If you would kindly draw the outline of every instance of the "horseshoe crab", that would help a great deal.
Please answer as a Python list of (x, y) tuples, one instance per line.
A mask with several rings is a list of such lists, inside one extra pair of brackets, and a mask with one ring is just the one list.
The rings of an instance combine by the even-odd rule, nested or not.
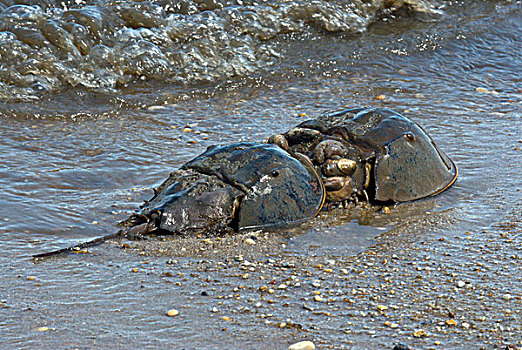
[(54, 255), (64, 252), (77, 250), (101, 243), (109, 239), (126, 236), (143, 235), (154, 232), (160, 234), (184, 234), (192, 232), (213, 234), (257, 228), (268, 228), (292, 225), (312, 218), (321, 210), (325, 197), (324, 185), (311, 163), (305, 157), (285, 151), (274, 145), (263, 143), (248, 143), (244, 142), (223, 146), (211, 146), (204, 153), (190, 161), (174, 172), (156, 189), (153, 197), (142, 206), (140, 211), (121, 223), (124, 228), (112, 234), (70, 247), (33, 256), (39, 258)]
[(366, 200), (372, 202), (406, 202), (438, 194), (450, 187), (456, 180), (458, 173), (457, 167), (447, 155), (439, 149), (422, 128), (409, 119), (389, 109), (377, 108), (353, 108), (325, 114), (315, 119), (306, 121), (283, 134), (270, 137), (269, 141), (290, 152), (303, 154), (309, 157), (322, 177), (327, 193), (326, 202), (346, 204), (350, 201)]

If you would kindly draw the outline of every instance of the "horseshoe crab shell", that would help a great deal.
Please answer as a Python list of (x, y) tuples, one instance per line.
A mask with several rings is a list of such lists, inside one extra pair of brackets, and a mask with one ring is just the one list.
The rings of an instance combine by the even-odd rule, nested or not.
[(239, 216), (239, 225), (240, 229), (259, 228), (264, 228), (300, 222), (313, 217), (320, 211), (324, 203), (325, 197), (324, 184), (311, 164), (304, 158), (284, 157), (277, 156), (278, 160), (265, 175), (261, 176), (257, 182), (252, 186), (242, 201)]
[(160, 186), (154, 197), (139, 213), (150, 218), (155, 212), (159, 221), (159, 228), (175, 233), (193, 230), (219, 232), (229, 228), (236, 230), (271, 227), (289, 225), (314, 217), (320, 210), (324, 202), (325, 192), (321, 179), (312, 166), (274, 145), (259, 143), (244, 143), (209, 147), (206, 152), (185, 164)]
[(456, 166), (446, 154), (439, 149), (433, 141), (422, 128), (410, 120), (393, 111), (386, 109), (376, 109), (359, 112), (352, 121), (361, 126), (352, 129), (351, 136), (367, 144), (376, 151), (376, 156), (374, 168), (375, 190), (375, 201), (386, 201), (405, 202), (437, 194), (448, 188), (455, 182), (458, 172)]

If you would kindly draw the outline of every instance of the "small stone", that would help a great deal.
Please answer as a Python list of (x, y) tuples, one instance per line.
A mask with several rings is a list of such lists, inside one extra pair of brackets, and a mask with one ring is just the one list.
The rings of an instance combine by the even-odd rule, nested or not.
[(297, 343), (296, 343), (289, 346), (288, 350), (315, 350), (315, 344), (309, 341), (302, 341)]
[(502, 298), (507, 301), (511, 300), (513, 298), (511, 294), (507, 293), (503, 295)]
[(412, 349), (408, 346), (404, 344), (398, 343), (400, 344), (396, 344), (392, 350), (410, 350)]
[(453, 326), (457, 325), (457, 322), (452, 318), (450, 319), (445, 321), (445, 323), (449, 326)]
[(48, 331), (49, 329), (48, 327), (42, 326), (43, 327), (39, 327), (38, 326), (37, 331), (43, 332), (44, 331)]
[(391, 209), (390, 211), (389, 207), (385, 206), (382, 208), (383, 213), (387, 214), (387, 215), (391, 214)]
[(252, 238), (248, 238), (244, 240), (245, 244), (250, 245), (254, 245), (256, 244), (255, 240), (252, 239)]
[(377, 305), (377, 308), (379, 311), (383, 311), (388, 309), (388, 307), (384, 305)]
[(184, 127), (186, 128), (182, 129), (183, 132), (188, 132), (186, 133), (191, 132), (192, 132), (192, 129), (188, 127)]
[(462, 328), (467, 329), (469, 329), (470, 325), (469, 323), (465, 322), (462, 323)]
[(167, 316), (172, 317), (178, 316), (179, 315), (179, 311), (175, 309), (172, 309), (167, 311)]
[(223, 320), (228, 322), (232, 321), (232, 318), (227, 316), (223, 316), (222, 319)]
[(211, 312), (215, 313), (219, 312), (218, 311), (217, 307), (213, 307), (211, 310)]
[(485, 88), (481, 87), (477, 87), (475, 90), (477, 91), (475, 92), (484, 93), (488, 93), (489, 91)]
[(389, 321), (386, 321), (384, 324), (389, 327), (392, 328), (398, 328), (398, 324), (397, 323), (393, 323)]
[(414, 331), (413, 336), (417, 338), (423, 337), (427, 337), (428, 335), (424, 329), (418, 329)]
[(386, 99), (386, 96), (382, 94), (377, 96), (374, 98), (377, 100), (382, 100)]
[(457, 284), (458, 287), (461, 288), (465, 286), (465, 282), (463, 281), (458, 281)]
[(314, 301), (318, 302), (322, 302), (323, 300), (321, 296), (317, 295), (314, 296)]
[(283, 290), (287, 288), (286, 284), (281, 284), (278, 286), (278, 290), (279, 289)]
[(282, 322), (279, 324), (279, 328), (284, 328), (288, 325), (287, 324), (286, 322)]
[(32, 276), (28, 276), (27, 279), (27, 280), (31, 281), (36, 280), (36, 277)]
[(314, 311), (314, 308), (310, 305), (305, 303), (304, 305), (303, 303), (303, 308), (306, 310), (310, 311)]

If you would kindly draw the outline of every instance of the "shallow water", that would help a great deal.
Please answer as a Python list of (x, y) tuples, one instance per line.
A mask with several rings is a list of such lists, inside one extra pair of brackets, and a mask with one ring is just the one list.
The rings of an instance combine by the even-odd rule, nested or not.
[[(0, 206), (2, 210), (0, 261), (4, 274), (0, 289), (0, 330), (7, 346), (21, 348), (163, 347), (190, 348), (283, 348), (304, 337), (333, 348), (362, 348), (370, 342), (377, 348), (390, 348), (397, 341), (411, 344), (415, 348), (431, 348), (436, 340), (447, 348), (465, 348), (521, 342), (522, 282), (521, 230), (522, 194), (521, 41), (522, 5), (517, 1), (414, 2), (431, 8), (411, 12), (411, 8), (377, 14), (378, 8), (334, 9), (329, 2), (317, 2), (304, 19), (288, 9), (300, 2), (281, 2), (281, 7), (258, 4), (256, 16), (245, 6), (222, 6), (217, 2), (186, 2), (187, 7), (161, 13), (166, 4), (149, 9), (141, 19), (126, 18), (140, 2), (80, 2), (72, 14), (47, 2), (39, 8), (8, 8), (9, 2), (0, 0), (0, 31), (21, 26), (44, 34), (44, 42), (16, 50), (18, 35), (1, 33), (2, 47), (0, 54)], [(261, 140), (329, 110), (358, 105), (384, 106), (397, 110), (422, 125), (459, 167), (460, 178), (450, 190), (434, 198), (393, 207), (391, 215), (337, 211), (322, 214), (307, 227), (273, 233), (255, 233), (258, 244), (248, 247), (239, 236), (204, 244), (198, 239), (130, 243), (132, 247), (147, 251), (146, 257), (113, 243), (92, 249), (93, 254), (66, 256), (34, 265), (29, 256), (114, 231), (116, 222), (131, 213), (171, 171), (211, 145), (247, 140)], [(258, 287), (269, 280), (293, 284), (285, 278), (301, 279), (303, 287), (317, 279), (330, 291), (365, 288), (385, 282), (372, 280), (383, 271), (405, 282), (409, 291), (419, 287), (407, 277), (398, 277), (396, 271), (356, 262), (370, 252), (387, 257), (399, 255), (397, 269), (414, 277), (416, 266), (405, 262), (429, 260), (445, 272), (434, 272), (435, 290), (462, 279), (478, 289), (448, 297), (471, 327), (437, 330), (437, 323), (404, 300), (401, 314), (388, 311), (400, 326), (397, 330), (384, 327), (381, 313), (346, 326), (353, 316), (329, 317), (303, 308), (312, 290), (294, 286), (271, 297), (259, 296)], [(363, 270), (371, 276), (357, 283), (327, 278), (314, 266), (334, 260), (334, 272), (355, 279)], [(83, 29), (67, 26), (78, 13), (90, 13), (80, 24), (89, 29), (87, 47), (75, 39)], [(95, 61), (92, 49), (101, 41), (120, 61)], [(239, 254), (263, 263), (244, 280)], [(71, 42), (53, 37), (48, 21), (61, 24)], [(208, 47), (228, 46), (240, 37), (242, 41), (232, 53), (209, 53)], [(265, 322), (274, 319), (298, 323), (303, 327), (283, 328)], [(447, 293), (420, 290), (426, 304)], [(107, 9), (99, 28), (89, 21), (103, 15), (91, 13), (97, 8)], [(174, 306), (182, 311), (180, 318), (166, 318), (163, 313)], [(219, 6), (202, 16), (194, 3)], [(21, 73), (37, 59), (53, 63)], [(431, 337), (412, 337), (414, 329), (425, 327)], [(478, 273), (467, 264), (481, 262), (490, 267)], [(281, 261), (298, 261), (298, 271), (277, 264)], [(511, 296), (509, 303), (501, 298), (484, 299), (490, 294)], [(373, 300), (354, 309), (367, 312)], [(238, 15), (244, 30), (239, 30), (232, 14)], [(233, 315), (233, 322), (222, 321), (222, 315)], [(200, 44), (205, 36), (216, 43)], [(333, 302), (329, 314), (338, 313)], [(171, 33), (175, 23), (181, 32)], [(42, 325), (52, 330), (37, 331)]]

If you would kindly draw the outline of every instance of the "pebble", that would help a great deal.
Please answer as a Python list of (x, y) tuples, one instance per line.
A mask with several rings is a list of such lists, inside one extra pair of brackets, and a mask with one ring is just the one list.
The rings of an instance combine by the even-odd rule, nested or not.
[(463, 281), (458, 281), (457, 284), (458, 287), (461, 288), (465, 286), (465, 282)]
[(48, 331), (49, 329), (50, 328), (44, 326), (42, 327), (37, 328), (37, 331)]
[(37, 278), (33, 276), (29, 276), (28, 275), (27, 280), (32, 281), (36, 279)]
[(485, 88), (481, 87), (477, 87), (475, 90), (478, 92), (482, 93), (486, 93), (489, 91)]
[(457, 325), (457, 322), (452, 318), (450, 319), (445, 321), (445, 323), (449, 326), (453, 326)]
[(507, 293), (503, 295), (502, 298), (507, 301), (512, 299), (512, 295), (508, 293)]
[(302, 341), (297, 343), (296, 343), (289, 346), (288, 350), (314, 350), (316, 349), (314, 343), (313, 343), (310, 341)]
[(227, 316), (223, 316), (222, 319), (223, 320), (229, 322), (233, 319), (232, 318)]
[(401, 343), (397, 344), (396, 344), (392, 350), (410, 350), (412, 349), (408, 346), (404, 344), (399, 344)]
[(423, 329), (418, 329), (414, 331), (413, 336), (417, 338), (423, 337), (427, 337), (428, 336), (425, 330)]
[(256, 244), (255, 240), (254, 240), (251, 238), (247, 238), (244, 240), (245, 244), (250, 245), (254, 245)]
[(179, 311), (175, 309), (170, 309), (172, 310), (167, 311), (167, 316), (172, 317), (178, 316), (179, 315)]
[(314, 296), (314, 301), (318, 302), (322, 302), (323, 300), (323, 298), (321, 296), (317, 295)]

